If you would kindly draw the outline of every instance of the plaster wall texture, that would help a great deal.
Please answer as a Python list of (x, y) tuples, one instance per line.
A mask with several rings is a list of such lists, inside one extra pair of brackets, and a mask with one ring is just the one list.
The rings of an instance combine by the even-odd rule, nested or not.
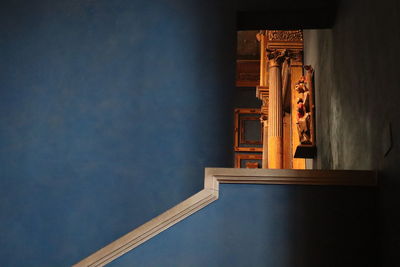
[(203, 188), (204, 166), (230, 167), (232, 163), (232, 119), (233, 102), (235, 46), (235, 7), (228, 1), (162, 1), (92, 0), (29, 1), (2, 1), (0, 15), (0, 266), (8, 267), (56, 267), (69, 266), (182, 201)]
[[(400, 201), (400, 174), (398, 164), (400, 160), (400, 126), (399, 121), (400, 111), (398, 100), (400, 96), (398, 74), (400, 35), (398, 29), (400, 25), (400, 5), (398, 1), (342, 1), (338, 9), (335, 26), (328, 30), (308, 30), (304, 31), (305, 45), (305, 63), (313, 66), (315, 70), (316, 106), (316, 119), (318, 155), (315, 162), (316, 168), (329, 169), (370, 169), (379, 171), (380, 187), (379, 235), (381, 242), (381, 266), (396, 266), (400, 264), (397, 254), (400, 247), (400, 217), (397, 205)], [(385, 157), (385, 154), (391, 143), (391, 150)]]
[[(3, 1), (0, 13), (0, 266), (15, 267), (55, 267), (69, 266), (202, 189), (204, 167), (219, 167), (230, 166), (232, 161), (232, 121), (228, 119), (232, 117), (234, 78), (235, 41), (235, 4), (230, 1), (211, 1), (155, 0), (151, 1), (105, 0), (34, 0)], [(240, 1), (240, 9), (255, 9), (255, 2)], [(269, 1), (277, 7), (280, 3)]]

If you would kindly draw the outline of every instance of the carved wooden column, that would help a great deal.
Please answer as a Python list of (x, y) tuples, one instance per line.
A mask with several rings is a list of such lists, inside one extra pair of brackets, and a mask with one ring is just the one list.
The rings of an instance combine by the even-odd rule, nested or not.
[(268, 77), (267, 64), (268, 64), (266, 52), (266, 31), (260, 31), (257, 35), (257, 39), (260, 43), (260, 84), (257, 88), (256, 93), (257, 97), (262, 101), (260, 122), (261, 121), (263, 132), (263, 139), (262, 168), (268, 168), (268, 99), (269, 95), (268, 90)]
[(269, 60), (269, 94), (268, 117), (268, 168), (282, 169), (283, 165), (283, 150), (282, 146), (283, 132), (283, 122), (282, 117), (283, 113), (282, 106), (282, 88), (281, 65), (286, 56), (286, 49), (274, 49), (272, 50), (267, 50), (267, 56)]
[(266, 36), (265, 31), (261, 31), (256, 35), (257, 39), (260, 43), (260, 84), (258, 84), (262, 87), (267, 87), (268, 85), (268, 75), (267, 66), (266, 47)]
[(292, 66), (294, 60), (293, 56), (293, 52), (303, 50), (303, 34), (301, 30), (291, 30), (287, 31), (277, 30), (268, 30), (266, 33), (266, 50), (285, 49), (288, 53), (289, 61), (286, 61), (282, 69), (283, 72), (282, 77), (282, 95), (283, 109), (285, 112), (283, 118), (283, 168), (296, 168), (300, 169), (302, 168), (298, 161), (305, 161), (302, 159), (293, 159), (293, 134), (296, 134), (297, 125), (293, 123), (292, 117), (293, 109), (292, 110), (293, 84), (298, 81), (292, 77), (295, 76), (301, 75), (301, 70), (298, 65)]

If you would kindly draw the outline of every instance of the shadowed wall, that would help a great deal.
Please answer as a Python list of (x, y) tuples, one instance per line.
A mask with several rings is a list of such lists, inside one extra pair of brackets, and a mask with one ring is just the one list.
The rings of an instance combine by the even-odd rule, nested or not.
[(143, 267), (202, 267), (255, 267), (264, 266), (287, 267), (353, 266), (362, 267), (376, 267), (376, 246), (375, 233), (370, 230), (375, 228), (375, 192), (374, 188), (280, 185), (256, 185), (222, 184), (220, 188), (220, 199), (196, 213), (108, 265), (112, 267), (128, 267), (132, 266)]

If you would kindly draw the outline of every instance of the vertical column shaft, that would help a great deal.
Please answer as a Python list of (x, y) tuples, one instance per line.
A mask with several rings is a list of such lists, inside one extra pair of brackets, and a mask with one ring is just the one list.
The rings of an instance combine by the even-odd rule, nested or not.
[(283, 165), (283, 153), (282, 144), (283, 132), (282, 109), (282, 95), (281, 72), (281, 61), (286, 51), (275, 51), (269, 55), (270, 62), (269, 67), (269, 87), (268, 130), (268, 168), (282, 169)]

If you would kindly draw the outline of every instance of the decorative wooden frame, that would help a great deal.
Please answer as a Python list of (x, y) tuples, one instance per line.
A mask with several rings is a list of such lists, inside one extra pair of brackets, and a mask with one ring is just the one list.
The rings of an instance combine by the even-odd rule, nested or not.
[(239, 127), (240, 135), (239, 133), (240, 140), (240, 144), (260, 145), (262, 145), (262, 138), (263, 136), (262, 127), (260, 127), (260, 140), (252, 140), (246, 139), (246, 135), (245, 130), (246, 129), (245, 124), (246, 121), (258, 121), (260, 124), (260, 119), (256, 117), (242, 117), (240, 118), (239, 119)]
[[(244, 144), (249, 144), (244, 138), (243, 134), (245, 129), (243, 129), (243, 123), (241, 123), (241, 120), (240, 115), (247, 114), (259, 114), (261, 117), (260, 110), (260, 109), (238, 108), (234, 110), (235, 115), (234, 122), (235, 122), (234, 129), (234, 139), (235, 137), (234, 146), (234, 150), (238, 152), (262, 152), (262, 147), (243, 147), (239, 145)], [(254, 143), (254, 142), (250, 144), (257, 144), (261, 145), (262, 143), (262, 137), (263, 135), (261, 131), (261, 142)], [(246, 117), (244, 118), (248, 118), (250, 117)], [(262, 132), (262, 127), (261, 130)]]
[(262, 154), (246, 154), (236, 153), (235, 156), (235, 168), (241, 168), (241, 161), (244, 160), (262, 160)]
[(119, 257), (155, 236), (170, 227), (218, 199), (220, 183), (241, 184), (279, 184), (335, 186), (377, 186), (377, 172), (371, 171), (346, 171), (338, 170), (334, 171), (314, 170), (252, 169), (216, 168), (206, 168), (205, 172), (204, 189), (172, 208), (113, 242), (79, 262), (72, 267), (97, 267), (104, 266)]

